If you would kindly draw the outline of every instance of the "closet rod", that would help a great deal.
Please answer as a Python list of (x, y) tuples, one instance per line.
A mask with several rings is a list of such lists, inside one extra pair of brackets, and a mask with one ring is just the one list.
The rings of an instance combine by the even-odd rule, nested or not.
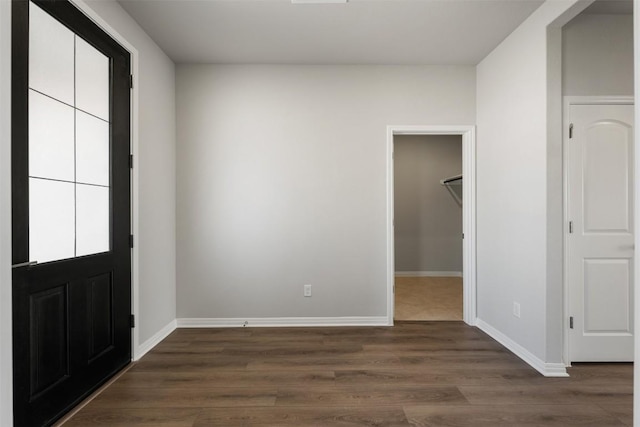
[(460, 175), (456, 175), (442, 180), (440, 180), (441, 185), (445, 185), (449, 183), (463, 179), (463, 175), (461, 173)]

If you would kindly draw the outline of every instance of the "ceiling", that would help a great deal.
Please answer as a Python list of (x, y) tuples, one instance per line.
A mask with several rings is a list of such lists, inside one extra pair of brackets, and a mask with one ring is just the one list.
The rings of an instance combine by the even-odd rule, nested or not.
[(628, 15), (633, 14), (633, 0), (597, 0), (584, 10), (583, 13), (590, 14), (623, 14)]
[(123, 7), (176, 63), (345, 64), (460, 64), (475, 65), (516, 28), (541, 4), (544, 0), (351, 0), (345, 4), (293, 4), (288, 0), (118, 0)]

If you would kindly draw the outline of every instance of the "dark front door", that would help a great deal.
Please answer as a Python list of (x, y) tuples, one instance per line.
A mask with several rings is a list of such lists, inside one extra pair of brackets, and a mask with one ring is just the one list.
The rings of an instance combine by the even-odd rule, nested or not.
[(38, 426), (51, 424), (128, 363), (131, 359), (130, 208), (130, 55), (125, 50), (68, 1), (36, 1), (14, 0), (12, 10), (12, 180), (14, 416), (16, 426)]

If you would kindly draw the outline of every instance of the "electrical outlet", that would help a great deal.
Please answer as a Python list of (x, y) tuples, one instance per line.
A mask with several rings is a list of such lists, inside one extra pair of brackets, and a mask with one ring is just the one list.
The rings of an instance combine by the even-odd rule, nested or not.
[(514, 302), (513, 305), (513, 315), (518, 318), (520, 318), (520, 304), (516, 302)]
[(311, 284), (307, 284), (305, 285), (304, 286), (304, 297), (311, 297), (312, 295), (312, 286)]

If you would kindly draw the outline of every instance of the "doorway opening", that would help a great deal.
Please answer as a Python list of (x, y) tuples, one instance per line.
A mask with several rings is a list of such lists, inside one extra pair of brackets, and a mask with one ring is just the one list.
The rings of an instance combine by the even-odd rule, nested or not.
[(464, 182), (462, 171), (462, 137), (458, 135), (399, 135), (394, 138), (394, 181), (395, 301), (395, 321), (431, 321), (462, 320), (463, 273), (462, 258), (462, 193)]
[[(461, 289), (461, 316), (459, 310), (457, 320), (463, 320), (470, 325), (475, 325), (476, 321), (475, 202), (475, 126), (389, 126), (387, 130), (387, 242), (388, 325), (393, 325), (396, 311), (396, 299), (407, 298), (407, 292), (426, 284), (436, 290), (454, 290), (456, 281)], [(449, 202), (453, 204), (462, 212), (458, 212), (462, 225), (458, 232), (459, 255), (462, 259), (455, 265), (455, 254), (447, 270), (436, 270), (431, 267), (420, 267), (420, 270), (401, 270), (408, 268), (403, 253), (400, 260), (395, 258), (401, 252), (411, 252), (411, 246), (420, 245), (420, 242), (402, 241), (401, 233), (396, 234), (396, 227), (400, 226), (395, 198), (399, 196), (402, 204), (406, 194), (397, 194), (395, 165), (396, 143), (400, 150), (399, 156), (405, 157), (403, 141), (422, 141), (430, 137), (449, 142), (452, 146), (458, 144), (458, 162), (461, 156), (461, 167), (450, 175), (439, 173), (436, 182), (439, 190), (443, 191)], [(442, 256), (436, 243), (430, 250), (431, 256)], [(398, 320), (419, 320), (406, 318), (400, 308)], [(455, 239), (452, 238), (447, 245), (455, 246)], [(454, 298), (445, 304), (455, 306)], [(435, 299), (432, 291), (431, 296), (420, 298)], [(414, 258), (415, 265), (424, 265)], [(465, 185), (460, 185), (455, 181), (463, 181)], [(401, 182), (407, 177), (398, 177)], [(396, 280), (396, 271), (400, 277)], [(407, 208), (413, 210), (416, 206)], [(455, 224), (455, 220), (450, 223)]]

